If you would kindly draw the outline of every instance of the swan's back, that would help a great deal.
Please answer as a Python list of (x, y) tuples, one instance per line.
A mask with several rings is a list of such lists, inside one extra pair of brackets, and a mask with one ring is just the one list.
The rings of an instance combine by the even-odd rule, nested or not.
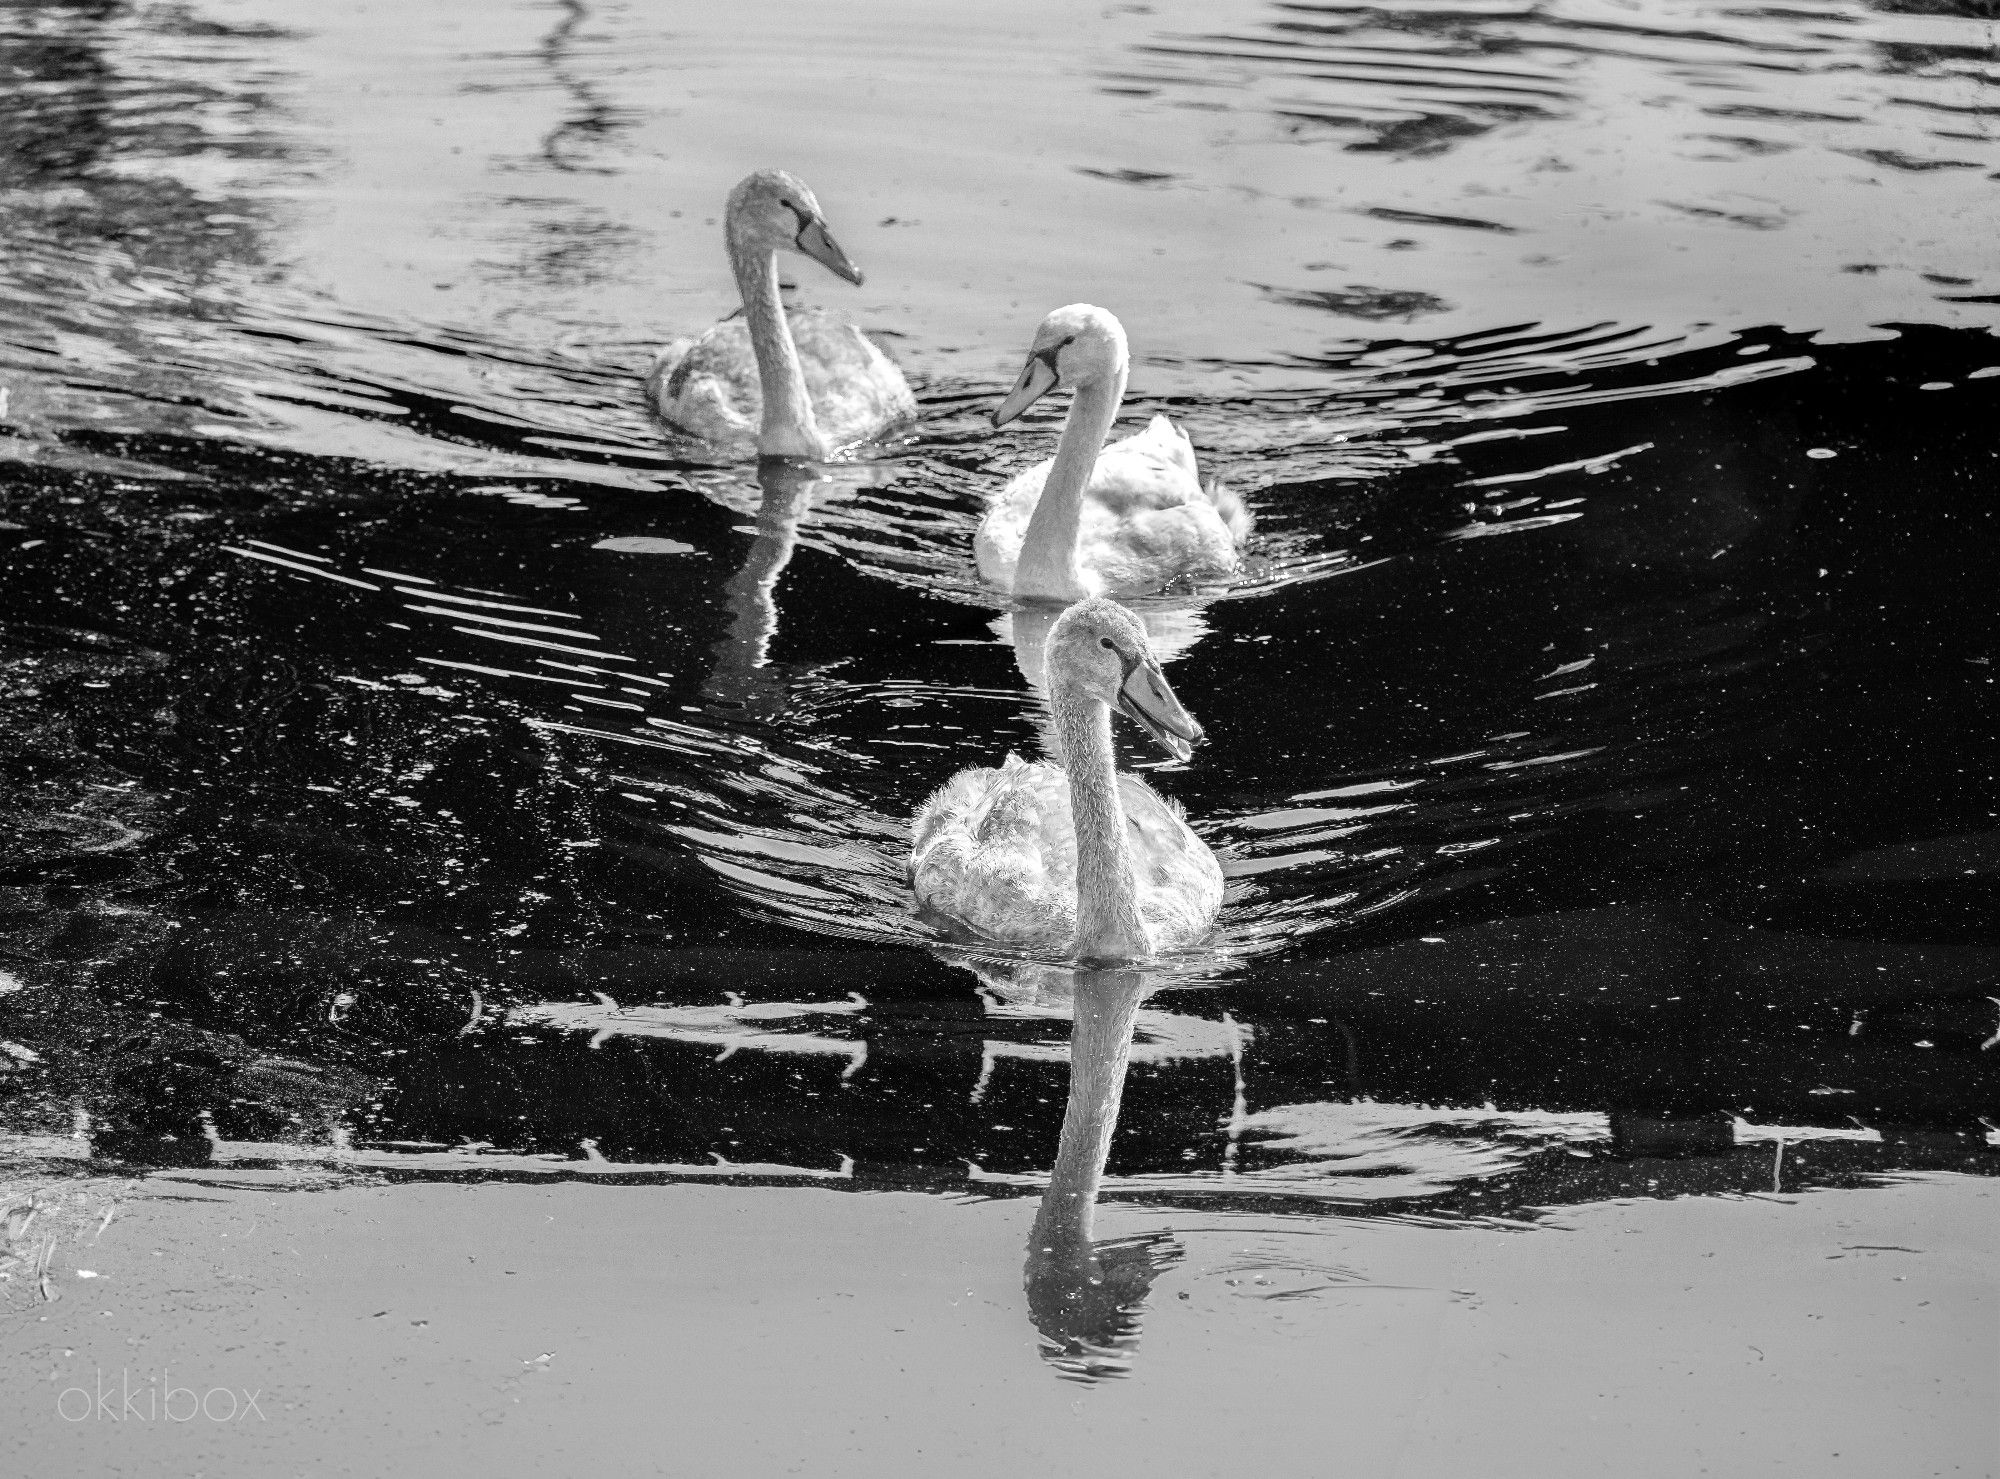
[[(1078, 534), (1078, 565), (1095, 594), (1133, 595), (1156, 591), (1180, 577), (1213, 578), (1231, 573), (1238, 565), (1238, 546), (1249, 530), (1249, 516), (1241, 501), (1215, 481), (1203, 488), (1191, 440), (1164, 415), (1156, 415), (1140, 432), (1106, 445), (1098, 456), (1084, 494)], [(982, 579), (1011, 590), (1025, 534), (1054, 462), (1049, 458), (1011, 479), (994, 500), (975, 537), (975, 555)]]
[(902, 373), (875, 343), (850, 323), (826, 312), (809, 311), (790, 315), (791, 326), (817, 420), (830, 445), (838, 449), (875, 438), (916, 417), (916, 401)]
[[(873, 439), (916, 416), (915, 400), (901, 372), (876, 345), (845, 319), (822, 310), (799, 310), (786, 313), (816, 422), (830, 450)], [(646, 379), (646, 397), (658, 415), (676, 430), (739, 450), (744, 443), (754, 450), (762, 419), (762, 392), (747, 320), (741, 315), (719, 322), (698, 339), (668, 344), (654, 363)]]
[[(1077, 862), (1068, 777), (1048, 762), (1027, 763), (1010, 754), (1001, 768), (963, 770), (937, 791), (917, 814), (912, 853), (912, 881), (919, 906), (980, 937), (1021, 948), (1068, 949), (1076, 935)], [(1180, 947), (1205, 934), (1220, 906), (1223, 885), (1218, 862), (1186, 823), (1179, 807), (1132, 775), (1118, 777), (1139, 909), (1158, 950)]]
[(1105, 451), (1149, 459), (1165, 468), (1171, 468), (1180, 477), (1199, 486), (1198, 466), (1191, 439), (1164, 414), (1156, 414), (1142, 430), (1107, 446)]

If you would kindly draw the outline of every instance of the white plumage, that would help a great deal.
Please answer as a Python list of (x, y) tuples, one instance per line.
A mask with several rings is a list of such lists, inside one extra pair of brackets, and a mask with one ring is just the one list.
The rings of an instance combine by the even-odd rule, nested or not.
[[(912, 879), (919, 904), (981, 939), (1024, 949), (1069, 952), (1077, 936), (1078, 864), (1068, 776), (1055, 764), (1008, 755), (1000, 767), (962, 770), (928, 800), (917, 817), (912, 855)], [(1147, 925), (1153, 953), (1189, 945), (1206, 934), (1220, 906), (1223, 884), (1216, 857), (1186, 823), (1181, 807), (1131, 774), (1118, 778), (1118, 793), (1128, 833), (1139, 914)]]
[[(915, 418), (915, 400), (899, 369), (860, 330), (837, 315), (810, 308), (785, 313), (785, 324), (796, 348), (810, 410), (828, 455), (880, 437), (884, 431)], [(678, 430), (743, 456), (757, 452), (764, 403), (753, 341), (747, 320), (740, 316), (719, 322), (697, 340), (674, 342), (661, 351), (648, 378), (648, 395), (657, 413)]]
[(1026, 365), (1013, 390), (994, 414), (995, 425), (1006, 424), (1052, 388), (1072, 388), (1075, 394), (1055, 455), (1011, 479), (992, 502), (975, 535), (975, 558), (982, 580), (1017, 595), (1071, 601), (1102, 594), (1129, 596), (1155, 592), (1177, 581), (1218, 579), (1236, 570), (1253, 520), (1241, 500), (1213, 479), (1204, 487), (1189, 438), (1164, 416), (1155, 416), (1142, 431), (1105, 446), (1124, 391), (1130, 360), (1122, 327), (1113, 315), (1092, 305), (1076, 304), (1054, 311), (1040, 325)]
[[(1076, 560), (1084, 579), (1084, 594), (1135, 595), (1156, 592), (1178, 579), (1214, 579), (1233, 573), (1252, 520), (1240, 499), (1217, 480), (1201, 484), (1191, 441), (1165, 415), (1155, 415), (1145, 429), (1102, 448), (1083, 492)], [(1027, 530), (1055, 460), (1052, 456), (1012, 478), (992, 502), (975, 535), (975, 559), (982, 580), (1011, 591)]]

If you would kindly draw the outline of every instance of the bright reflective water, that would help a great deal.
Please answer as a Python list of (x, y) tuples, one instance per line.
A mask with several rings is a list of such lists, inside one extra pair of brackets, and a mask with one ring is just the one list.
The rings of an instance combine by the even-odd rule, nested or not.
[[(1167, 410), (1258, 514), (1249, 567), (1234, 587), (1145, 605), (1211, 746), (1172, 768), (1120, 737), (1224, 857), (1231, 888), (1216, 939), (1146, 982), (1103, 1196), (1162, 1205), (1526, 1221), (1560, 1202), (1847, 1183), (1919, 1167), (1994, 1172), (1997, 807), (1991, 764), (1999, 345), (2000, 26), (1978, 5), (1604, 3), (1016, 5), (940, 17), (936, 7), (0, 5), (0, 819), (0, 1122), (16, 1159), (183, 1166), (322, 1156), (388, 1175), (737, 1179), (1002, 1197), (1039, 1191), (1057, 1154), (1073, 1010), (1063, 973), (944, 948), (913, 915), (900, 871), (909, 814), (950, 773), (1036, 742), (1011, 616), (971, 575), (970, 534), (990, 490), (1051, 447), (1059, 406), (995, 434), (985, 424), (1046, 308), (1087, 298), (1121, 314), (1137, 356), (1127, 421)], [(729, 184), (771, 162), (812, 182), (867, 287), (796, 267), (802, 297), (852, 310), (911, 373), (923, 420), (906, 444), (818, 473), (714, 465), (649, 422), (638, 387), (653, 347), (734, 307), (717, 214)], [(1161, 1250), (1120, 1244), (1107, 1313), (1036, 1316), (1071, 1375), (1112, 1370)]]

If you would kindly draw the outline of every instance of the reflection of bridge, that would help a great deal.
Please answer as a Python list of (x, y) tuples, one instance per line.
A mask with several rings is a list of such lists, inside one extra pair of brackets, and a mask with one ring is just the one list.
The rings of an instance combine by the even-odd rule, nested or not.
[[(1315, 960), (1280, 958), (1220, 987), (1165, 987), (1143, 1005), (1107, 1192), (1182, 1202), (1223, 1195), (1488, 1211), (1645, 1191), (1770, 1190), (1820, 1179), (1923, 1166), (2000, 1170), (1987, 1130), (2000, 1113), (1996, 948), (1848, 938), (1740, 924), (1701, 906), (1676, 904), (1529, 916)], [(443, 1034), (401, 1059), (381, 1113), (356, 1139), (490, 1146), (481, 1163), (505, 1175), (511, 1154), (574, 1159), (579, 1173), (733, 1163), (848, 1175), (841, 1184), (994, 1190), (1037, 1186), (1052, 1162), (1066, 1079), (1068, 1012), (1060, 1002), (1000, 998), (959, 969), (917, 950), (716, 950), (511, 956), (480, 971), (503, 1000), (594, 990), (601, 999), (522, 1005), (465, 1037)], [(216, 1110), (229, 1139), (269, 1138), (230, 1129), (232, 1111)]]
[[(841, 1078), (849, 1078), (867, 1062), (868, 1051), (865, 1037), (829, 1035), (833, 1019), (863, 1017), (871, 1004), (856, 991), (843, 1002), (750, 1002), (730, 991), (728, 1003), (717, 1006), (622, 1006), (601, 992), (593, 1003), (551, 1002), (517, 1008), (508, 1014), (509, 1023), (588, 1033), (594, 1049), (617, 1037), (653, 1038), (720, 1047), (718, 1061), (744, 1049), (786, 1054), (831, 1054), (847, 1061)], [(992, 1032), (982, 1043), (982, 1069), (970, 1098), (980, 1101), (1000, 1059), (1067, 1062), (1070, 1012), (1066, 1003), (1007, 1001), (981, 989)], [(1133, 1062), (1153, 1062), (1231, 1054), (1241, 1042), (1235, 1025), (1156, 1010), (1138, 1011), (1131, 1050)]]
[[(1485, 1212), (1648, 1191), (1753, 1190), (1922, 1166), (1994, 1171), (1989, 1129), (1999, 1118), (2000, 949), (1972, 943), (1988, 885), (1964, 877), (1909, 893), (1886, 925), (1839, 912), (1843, 879), (1761, 896), (1754, 919), (1690, 902), (1522, 916), (1310, 959), (1302, 945), (1217, 986), (1164, 985), (1143, 1003), (1106, 1194), (1192, 1203), (1218, 1197)], [(415, 1174), (814, 1175), (841, 1185), (1009, 1193), (1039, 1186), (1053, 1161), (1065, 1092), (1069, 1009), (1060, 999), (997, 989), (924, 950), (852, 948), (484, 952), (418, 929), (381, 935), (339, 1029), (392, 1050), (365, 1092), (348, 1072), (254, 1053), (249, 1042), (280, 1040), (285, 1010), (315, 1012), (344, 967), (299, 919), (263, 915), (216, 918), (149, 986), (189, 1027), (128, 1030), (12, 1011), (5, 1036), (39, 1055), (34, 1082), (77, 1111), (99, 1153), (150, 1164), (257, 1155), (275, 1141), (307, 1156), (352, 1154)], [(1878, 902), (1893, 884), (1868, 879), (1866, 899)]]

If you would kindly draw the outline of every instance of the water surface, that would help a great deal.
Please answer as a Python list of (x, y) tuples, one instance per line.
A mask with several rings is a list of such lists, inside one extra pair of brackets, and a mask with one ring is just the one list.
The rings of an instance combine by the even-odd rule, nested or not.
[[(1570, 4), (1013, 6), (939, 21), (936, 7), (354, 6), (0, 6), (0, 746), (7, 851), (0, 864), (0, 1119), (14, 1176), (327, 1161), (357, 1176), (795, 1184), (988, 1200), (1040, 1192), (1063, 1118), (1071, 1008), (1059, 976), (943, 946), (911, 911), (900, 871), (910, 812), (955, 770), (1036, 743), (1008, 615), (970, 573), (970, 536), (988, 491), (1051, 447), (1058, 407), (994, 434), (984, 422), (1047, 308), (1085, 298), (1121, 314), (1137, 356), (1126, 421), (1168, 411), (1259, 516), (1242, 581), (1148, 607), (1211, 746), (1175, 767), (1120, 739), (1224, 856), (1231, 889), (1212, 948), (1162, 965), (1143, 1006), (1102, 1198), (1168, 1213), (1492, 1227), (1624, 1197), (1785, 1193), (1918, 1171), (1995, 1172), (1993, 510), (2000, 400), (1996, 23), (1972, 6)], [(732, 180), (774, 162), (811, 181), (868, 285), (855, 292), (798, 263), (799, 297), (851, 310), (909, 369), (923, 417), (906, 443), (817, 475), (717, 465), (648, 421), (638, 383), (654, 346), (733, 307), (716, 217)], [(1132, 1321), (1105, 1360), (1051, 1358), (1082, 1381), (1127, 1371)]]

